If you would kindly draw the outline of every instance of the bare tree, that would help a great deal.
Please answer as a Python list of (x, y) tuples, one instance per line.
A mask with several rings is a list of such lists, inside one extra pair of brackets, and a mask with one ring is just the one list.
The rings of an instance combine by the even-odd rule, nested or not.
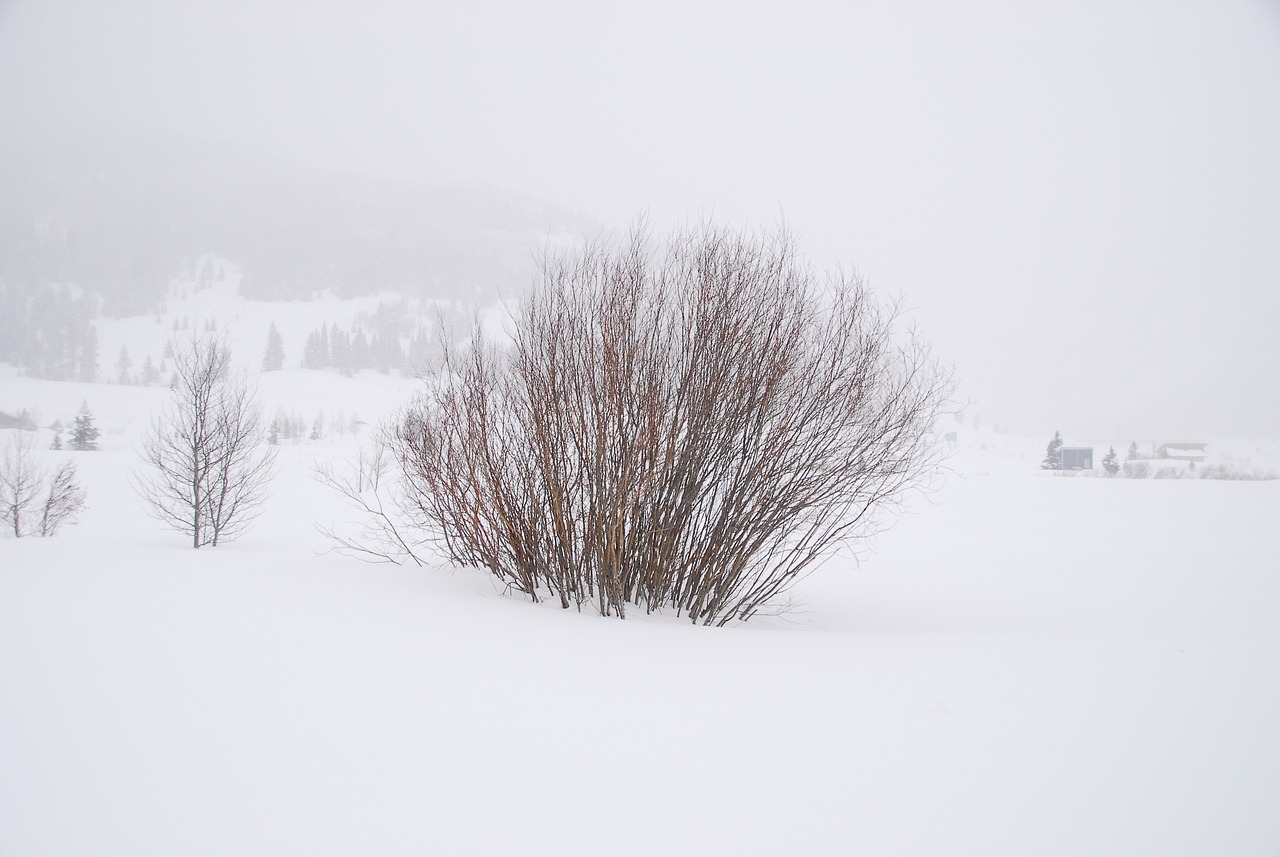
[(0, 510), (3, 511), (6, 529), (11, 531), (14, 537), (22, 537), (27, 531), (27, 519), (33, 510), (44, 480), (44, 470), (34, 455), (33, 433), (22, 429), (9, 431), (0, 468)]
[[(6, 529), (17, 538), (34, 533), (43, 536), (54, 536), (62, 525), (73, 522), (85, 505), (86, 493), (78, 480), (75, 464), (69, 460), (60, 464), (46, 484), (46, 470), (36, 454), (32, 432), (16, 431), (10, 433), (0, 465), (0, 506)], [(38, 500), (44, 492), (43, 504)]]
[(856, 277), (840, 274), (820, 278), (798, 260), (788, 236), (746, 237), (712, 228), (677, 233), (660, 255), (639, 230), (623, 248), (602, 244), (544, 261), (540, 281), (518, 315), (514, 342), (504, 350), (486, 342), (479, 327), (466, 352), (446, 347), (441, 370), (394, 427), (395, 449), (415, 523), (456, 562), (481, 566), (536, 601), (549, 594), (565, 607), (593, 603), (602, 615), (625, 615), (626, 605), (675, 608), (696, 623), (719, 624), (753, 615), (841, 546), (863, 544), (884, 521), (878, 512), (933, 475), (942, 452), (933, 428), (952, 391), (951, 378), (912, 332), (898, 332), (899, 308), (878, 303)]
[(142, 443), (142, 455), (147, 467), (134, 475), (134, 483), (152, 515), (192, 538), (192, 547), (211, 546), (238, 536), (260, 512), (275, 468), (275, 449), (266, 445), (265, 421), (247, 377), (230, 373), (230, 355), (223, 336), (207, 335), (173, 343), (174, 379), (169, 407), (154, 423)]

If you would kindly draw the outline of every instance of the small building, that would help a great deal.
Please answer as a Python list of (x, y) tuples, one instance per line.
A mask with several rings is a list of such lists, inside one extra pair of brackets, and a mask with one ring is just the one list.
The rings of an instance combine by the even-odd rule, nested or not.
[(1066, 471), (1081, 470), (1091, 470), (1093, 466), (1093, 447), (1082, 447), (1064, 446), (1060, 448), (1062, 466), (1062, 470)]
[(1203, 463), (1207, 457), (1207, 442), (1170, 442), (1158, 444), (1155, 453), (1157, 458), (1168, 460), (1189, 462), (1193, 464)]

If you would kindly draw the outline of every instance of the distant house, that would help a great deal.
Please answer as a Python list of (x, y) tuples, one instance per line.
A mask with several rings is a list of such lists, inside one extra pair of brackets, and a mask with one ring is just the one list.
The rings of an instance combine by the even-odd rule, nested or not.
[(1201, 442), (1174, 442), (1158, 444), (1155, 451), (1156, 457), (1160, 459), (1189, 462), (1195, 464), (1204, 462), (1207, 457), (1207, 443)]
[(1093, 447), (1084, 447), (1064, 446), (1060, 449), (1062, 465), (1062, 470), (1066, 471), (1081, 470), (1089, 470), (1093, 468)]

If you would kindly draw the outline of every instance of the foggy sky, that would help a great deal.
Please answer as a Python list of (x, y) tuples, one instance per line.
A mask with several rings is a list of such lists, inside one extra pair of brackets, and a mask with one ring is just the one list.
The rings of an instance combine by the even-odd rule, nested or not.
[(787, 223), (819, 268), (856, 268), (881, 293), (903, 294), (922, 333), (956, 369), (972, 413), (1019, 431), (1080, 437), (1149, 438), (1280, 435), (1280, 346), (1280, 5), (1265, 2), (724, 4), (279, 2), (20, 2), (0, 2), (0, 132), (11, 136), (48, 119), (234, 143), (312, 168), (437, 181), (470, 181), (532, 192), (620, 227), (645, 211), (656, 227), (704, 217), (746, 228)]

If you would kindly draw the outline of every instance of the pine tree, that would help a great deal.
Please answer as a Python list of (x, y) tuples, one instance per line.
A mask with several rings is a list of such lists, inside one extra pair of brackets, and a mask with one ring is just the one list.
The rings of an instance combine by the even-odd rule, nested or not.
[(324, 365), (324, 351), (318, 331), (312, 331), (308, 336), (304, 346), (303, 361), (303, 367), (309, 369), (321, 369)]
[(148, 386), (159, 384), (161, 377), (160, 371), (156, 367), (149, 353), (145, 358), (141, 373), (141, 384)]
[(424, 371), (431, 363), (431, 342), (429, 334), (425, 326), (419, 325), (410, 339), (408, 357), (409, 365), (416, 371)]
[(372, 365), (371, 350), (368, 338), (364, 330), (360, 329), (353, 337), (351, 350), (352, 354), (352, 366), (355, 373), (368, 368)]
[(1055, 435), (1048, 444), (1046, 450), (1046, 456), (1040, 465), (1041, 469), (1052, 470), (1062, 470), (1062, 456), (1061, 449), (1064, 444), (1059, 431), (1055, 431)]
[(1108, 453), (1104, 457), (1102, 461), (1103, 468), (1107, 476), (1114, 476), (1120, 471), (1120, 465), (1118, 457), (1113, 445), (1111, 446)]
[(82, 341), (80, 351), (77, 376), (79, 381), (92, 383), (96, 380), (98, 368), (98, 340), (95, 325), (89, 325)]
[(285, 357), (282, 338), (273, 321), (268, 331), (267, 342), (262, 364), (262, 371), (277, 371), (283, 369)]
[(352, 351), (350, 338), (347, 333), (336, 326), (330, 332), (330, 351), (331, 365), (349, 378), (353, 373)]
[(97, 440), (99, 436), (99, 431), (94, 424), (94, 419), (85, 401), (74, 421), (72, 436), (70, 443), (72, 449), (80, 451), (92, 451), (98, 449)]
[(1136, 441), (1132, 441), (1127, 450), (1126, 460), (1138, 460), (1138, 447)]
[(133, 364), (132, 360), (128, 352), (127, 346), (122, 346), (116, 363), (117, 373), (117, 382), (122, 385), (127, 385), (132, 383), (131, 377), (129, 371)]

